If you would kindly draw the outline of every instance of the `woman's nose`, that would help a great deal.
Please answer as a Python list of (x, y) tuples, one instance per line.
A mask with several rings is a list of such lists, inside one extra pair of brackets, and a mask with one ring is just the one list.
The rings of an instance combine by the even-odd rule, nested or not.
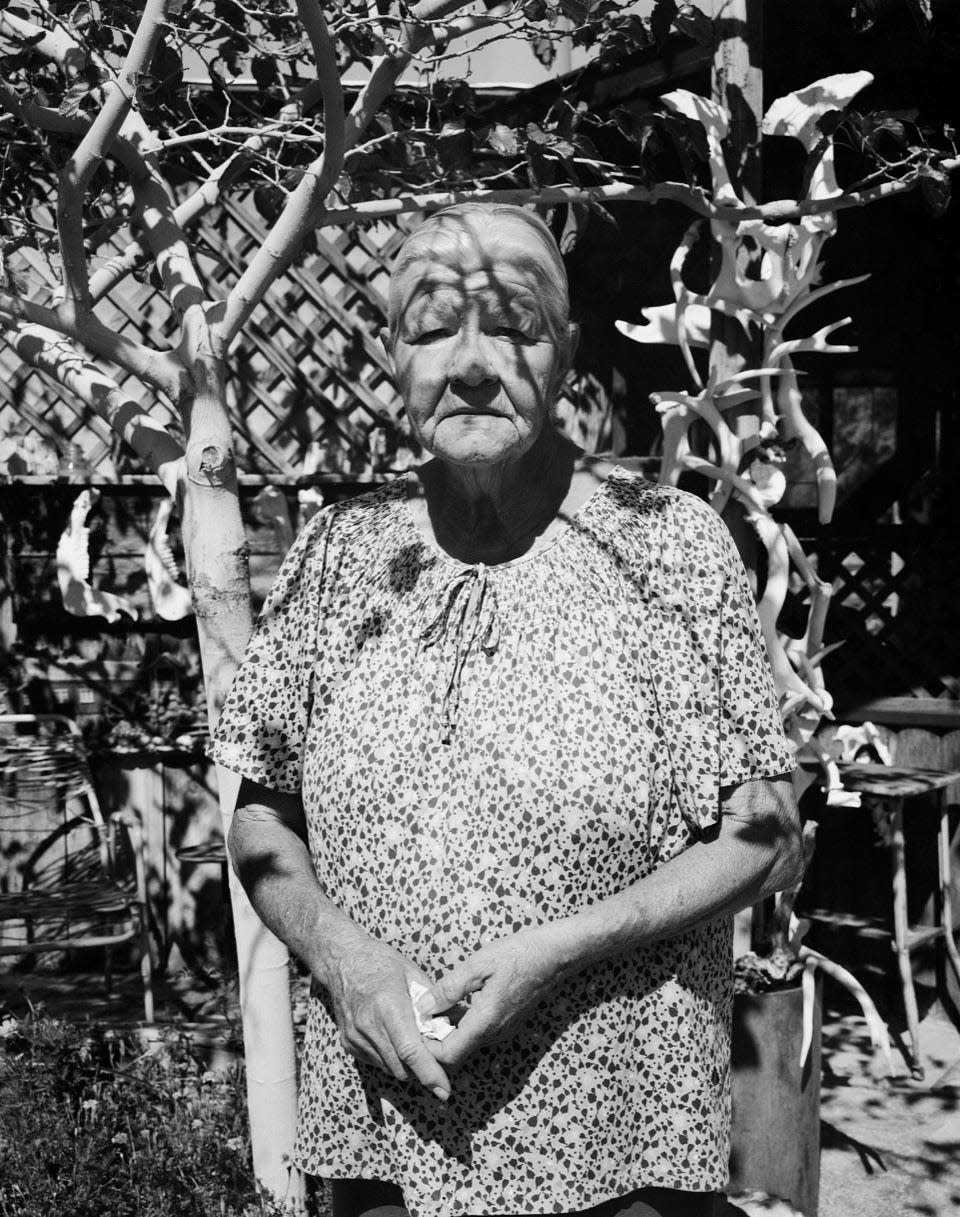
[(484, 336), (479, 330), (472, 327), (466, 327), (461, 333), (449, 375), (450, 381), (459, 381), (471, 386), (475, 386), (498, 378), (490, 360)]

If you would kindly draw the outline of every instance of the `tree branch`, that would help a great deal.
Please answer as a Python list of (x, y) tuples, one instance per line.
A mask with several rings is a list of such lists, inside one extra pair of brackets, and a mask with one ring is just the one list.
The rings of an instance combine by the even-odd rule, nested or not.
[(25, 39), (41, 39), (32, 43), (31, 50), (48, 58), (59, 65), (68, 79), (74, 78), (85, 66), (86, 56), (82, 48), (62, 29), (50, 31), (5, 11), (0, 11), (0, 35), (5, 35), (15, 44), (22, 44)]
[(131, 107), (136, 90), (136, 78), (148, 69), (159, 38), (166, 0), (146, 0), (143, 14), (118, 77), (107, 90), (104, 104), (60, 174), (57, 204), (57, 221), (67, 302), (72, 309), (88, 310), (90, 305), (86, 260), (82, 236), (83, 201), (89, 182), (119, 131)]
[(416, 53), (435, 39), (435, 32), (429, 28), (431, 23), (467, 7), (469, 0), (434, 0), (414, 6), (411, 10), (412, 20), (403, 24), (399, 46), (382, 56), (375, 62), (369, 79), (356, 98), (346, 122), (345, 150), (351, 149), (368, 126)]
[(465, 189), (360, 202), (352, 207), (326, 211), (318, 222), (318, 227), (339, 226), (355, 222), (376, 220), (410, 212), (433, 210), (471, 200), (482, 202), (551, 205), (570, 202), (606, 202), (626, 201), (652, 203), (668, 200), (682, 203), (701, 215), (710, 216), (715, 210), (706, 195), (698, 188), (679, 183), (668, 182), (649, 187), (625, 182), (592, 187), (556, 186), (540, 188), (512, 188), (495, 190)]
[(91, 313), (78, 314), (65, 304), (49, 307), (0, 289), (0, 323), (19, 327), (24, 321), (80, 343), (93, 354), (110, 361), (176, 401), (181, 390), (185, 370), (174, 355), (137, 343), (103, 323)]
[[(189, 246), (176, 214), (169, 191), (153, 152), (142, 153), (132, 140), (118, 134), (105, 151), (123, 164), (130, 176), (131, 190), (149, 246), (172, 304), (181, 314), (193, 303), (204, 299), (205, 295), (191, 257)], [(26, 124), (44, 131), (84, 136), (90, 129), (90, 122), (82, 116), (65, 116), (50, 108), (23, 101), (0, 83), (0, 104)], [(106, 293), (102, 291), (95, 297), (90, 290), (90, 307)], [(145, 254), (143, 247), (137, 244), (137, 254)], [(125, 261), (129, 255), (129, 248), (122, 256)]]
[[(242, 171), (248, 158), (263, 150), (272, 135), (268, 133), (250, 136), (241, 147), (186, 199), (173, 210), (173, 219), (179, 228), (185, 229), (219, 201), (222, 191), (230, 185)], [(146, 251), (140, 242), (132, 242), (121, 255), (112, 259), (97, 271), (90, 279), (90, 295), (94, 303), (108, 294), (114, 286), (145, 261)], [(322, 97), (321, 81), (312, 81), (280, 111), (281, 120), (290, 121), (309, 112)]]
[[(804, 217), (864, 206), (879, 199), (906, 193), (916, 188), (922, 178), (889, 182), (862, 192), (844, 193), (825, 200), (777, 200), (762, 205), (735, 207), (716, 205), (700, 187), (674, 182), (662, 182), (649, 187), (626, 182), (591, 187), (561, 186), (491, 190), (468, 188), (360, 202), (351, 207), (325, 211), (316, 227), (341, 226), (355, 222), (366, 222), (424, 210), (434, 210), (466, 201), (527, 203), (547, 206), (567, 202), (634, 202), (655, 203), (668, 200), (680, 203), (706, 218), (735, 224), (747, 220), (760, 220), (772, 225), (797, 223)], [(960, 168), (960, 157), (940, 161), (939, 166), (946, 173)]]
[(254, 256), (249, 266), (229, 293), (218, 329), (221, 350), (225, 351), (251, 314), (271, 283), (280, 275), (292, 259), (306, 234), (314, 227), (327, 196), (341, 172), (345, 148), (344, 135), (344, 110), (335, 45), (329, 34), (322, 11), (315, 0), (297, 0), (297, 9), (312, 44), (317, 64), (317, 77), (322, 89), (324, 116), (324, 146), (322, 154), (308, 167), (277, 220)]
[[(182, 228), (177, 222), (171, 193), (161, 171), (154, 152), (149, 152), (137, 158), (139, 171), (131, 174), (131, 182), (140, 223), (172, 307), (182, 316), (191, 305), (202, 302), (206, 296), (192, 258), (190, 247)], [(130, 157), (137, 156), (134, 148)]]
[[(224, 348), (236, 336), (271, 283), (286, 268), (309, 229), (317, 226), (326, 197), (340, 173), (345, 152), (353, 147), (417, 51), (432, 42), (437, 33), (429, 26), (468, 6), (469, 0), (430, 0), (411, 9), (412, 20), (403, 24), (400, 47), (381, 58), (375, 65), (370, 78), (358, 96), (347, 118), (343, 120), (342, 93), (337, 80), (336, 103), (340, 118), (334, 127), (327, 89), (324, 93), (324, 126), (327, 145), (321, 158), (309, 168), (249, 267), (229, 295), (221, 325)], [(311, 27), (306, 20), (311, 8), (304, 0), (298, 0), (298, 9), (311, 38), (318, 64), (318, 77), (322, 82), (328, 77), (336, 79), (336, 54), (324, 22), (321, 39), (318, 25)], [(332, 172), (331, 144), (336, 137), (336, 173)], [(319, 11), (311, 18), (315, 23), (323, 19)]]
[(169, 433), (122, 390), (115, 382), (87, 360), (61, 335), (39, 324), (17, 324), (10, 338), (11, 346), (26, 363), (42, 372), (92, 407), (111, 429), (130, 445), (142, 460), (154, 470), (171, 496), (176, 497), (185, 459), (183, 449)]

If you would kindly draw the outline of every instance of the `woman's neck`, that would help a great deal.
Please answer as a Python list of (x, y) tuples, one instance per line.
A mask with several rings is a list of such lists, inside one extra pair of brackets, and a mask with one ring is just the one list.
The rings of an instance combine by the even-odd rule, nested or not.
[(499, 465), (465, 466), (446, 464), (434, 459), (419, 470), (430, 526), (439, 545), (461, 561), (497, 563), (518, 557), (532, 549), (560, 516), (560, 509), (569, 492), (577, 460), (583, 451), (552, 428), (546, 428), (532, 448), (516, 461)]

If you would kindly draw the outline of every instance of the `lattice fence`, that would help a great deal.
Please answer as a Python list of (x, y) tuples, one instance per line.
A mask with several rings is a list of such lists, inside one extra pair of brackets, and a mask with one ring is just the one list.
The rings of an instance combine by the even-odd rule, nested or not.
[(828, 686), (840, 706), (880, 697), (915, 697), (955, 704), (960, 695), (960, 618), (957, 613), (957, 594), (960, 587), (960, 545), (955, 530), (906, 525), (878, 525), (856, 536), (837, 534), (821, 537), (807, 543), (816, 552), (820, 575), (833, 583), (834, 591), (828, 622), (828, 639), (845, 641), (825, 662)]
[[(314, 246), (272, 288), (231, 354), (227, 391), (235, 423), (240, 471), (296, 477), (313, 471), (363, 475), (383, 468), (404, 468), (415, 460), (378, 334), (385, 322), (388, 273), (392, 258), (416, 218), (404, 217), (402, 222), (316, 232)], [(22, 364), (0, 338), (0, 438), (19, 431), (39, 437), (59, 455), (68, 443), (77, 443), (93, 471), (108, 478), (116, 472), (144, 472), (92, 411), (45, 377)], [(196, 236), (199, 269), (213, 298), (223, 297), (242, 271), (265, 234), (266, 225), (247, 197), (235, 196), (203, 218)], [(164, 349), (173, 344), (173, 330), (168, 306), (154, 284), (128, 277), (97, 310), (102, 319), (117, 330)], [(566, 384), (559, 412), (565, 428), (590, 450), (608, 446), (609, 403), (602, 385), (592, 376), (573, 373)], [(148, 398), (139, 384), (117, 372), (117, 377), (134, 398), (148, 404), (160, 422), (172, 422), (164, 404)], [(122, 249), (130, 234), (120, 233), (103, 253), (105, 258)], [(34, 298), (44, 300), (48, 294), (38, 289)]]

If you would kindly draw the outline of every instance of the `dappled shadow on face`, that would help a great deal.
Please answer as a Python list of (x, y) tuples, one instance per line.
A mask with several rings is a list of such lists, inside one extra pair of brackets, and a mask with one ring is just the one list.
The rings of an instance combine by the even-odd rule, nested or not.
[[(531, 412), (535, 431), (551, 411), (571, 354), (566, 279), (559, 253), (546, 227), (529, 214), (514, 208), (496, 224), (490, 211), (475, 209), (461, 213), (445, 212), (432, 217), (411, 237), (399, 255), (391, 277), (389, 334), (400, 392), (415, 429), (430, 451), (434, 425), (461, 411), (519, 416)], [(437, 402), (423, 401), (425, 385), (429, 393), (442, 386), (443, 391)], [(499, 459), (513, 459), (515, 455), (504, 450)]]

